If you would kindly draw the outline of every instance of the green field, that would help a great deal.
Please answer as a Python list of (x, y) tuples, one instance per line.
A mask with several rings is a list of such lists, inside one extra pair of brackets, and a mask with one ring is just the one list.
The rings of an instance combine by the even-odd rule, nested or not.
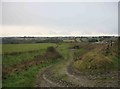
[(5, 53), (20, 52), (25, 52), (30, 51), (43, 50), (50, 46), (56, 46), (56, 44), (52, 43), (43, 43), (39, 44), (6, 44), (2, 45), (2, 51), (3, 55)]
[[(2, 62), (4, 67), (7, 68), (11, 67), (11, 66), (19, 64), (24, 62), (25, 61), (34, 60), (34, 56), (45, 53), (45, 51), (49, 46), (53, 46), (56, 47), (56, 44), (50, 43), (43, 43), (41, 44), (4, 44), (3, 47), (3, 62)], [(7, 75), (6, 79), (3, 79), (3, 87), (18, 87), (22, 86), (23, 87), (28, 87), (26, 86), (30, 87), (34, 86), (35, 79), (38, 72), (45, 67), (50, 66), (48, 65), (54, 64), (59, 61), (55, 60), (57, 61), (53, 60), (55, 61), (51, 60), (49, 60), (42, 64), (33, 66), (29, 68), (27, 69), (29, 70), (22, 70), (18, 72), (12, 72), (8, 77)], [(60, 53), (62, 55), (65, 57), (67, 53), (66, 50), (69, 46), (69, 44), (60, 44), (58, 48), (57, 49)], [(11, 55), (10, 53), (13, 53), (16, 52), (16, 54), (15, 55)], [(29, 52), (29, 51), (33, 51), (34, 52)], [(6, 53), (9, 53), (10, 54), (5, 55), (7, 54)]]
[[(106, 69), (107, 70), (111, 73), (111, 75), (106, 77), (102, 77), (98, 76), (99, 77), (100, 77), (98, 80), (95, 81), (101, 82), (99, 81), (106, 81), (110, 82), (107, 80), (108, 78), (110, 81), (114, 81), (116, 78), (117, 77), (112, 75), (114, 74), (113, 72), (117, 70), (119, 61), (117, 56), (117, 48), (116, 50), (117, 45), (113, 45), (113, 46), (106, 50), (107, 45), (84, 43), (62, 43), (58, 44), (52, 43), (43, 43), (39, 44), (3, 44), (3, 57), (2, 61), (3, 65), (3, 87), (34, 87), (36, 83), (36, 80), (38, 73), (43, 73), (41, 72), (47, 68), (47, 67), (51, 66), (53, 67), (49, 69), (48, 78), (49, 79), (55, 82), (59, 82), (59, 80), (64, 81), (66, 85), (70, 85), (69, 81), (72, 81), (73, 84), (81, 84), (74, 78), (69, 76), (71, 75), (65, 73), (67, 72), (66, 68), (70, 68), (68, 66), (70, 63), (71, 69), (84, 74), (87, 73), (86, 77), (87, 75), (88, 77), (91, 73), (92, 71), (93, 75), (92, 76), (98, 73), (99, 74), (103, 69), (102, 74), (106, 73)], [(54, 48), (51, 50), (50, 46)], [(61, 56), (54, 56), (56, 55), (60, 54), (59, 55)], [(79, 49), (74, 47), (78, 47), (79, 45)], [(115, 78), (111, 79), (111, 76)], [(48, 51), (48, 47), (49, 49), (51, 51)], [(51, 52), (54, 51), (55, 49), (55, 52)], [(96, 79), (97, 79), (97, 77), (96, 75)], [(106, 80), (102, 80), (105, 79), (106, 78)], [(98, 84), (99, 86), (101, 85), (99, 84)]]
[[(3, 48), (3, 54), (6, 54), (7, 52), (8, 55), (3, 55), (3, 64), (4, 66), (8, 66), (19, 63), (23, 61), (30, 60), (32, 60), (34, 56), (44, 52), (47, 47), (52, 46), (56, 46), (56, 44), (48, 43), (50, 44), (44, 43), (42, 44), (4, 44), (2, 48)], [(17, 53), (14, 55), (9, 55), (11, 53)], [(28, 51), (34, 51), (32, 52), (28, 53), (30, 52)]]

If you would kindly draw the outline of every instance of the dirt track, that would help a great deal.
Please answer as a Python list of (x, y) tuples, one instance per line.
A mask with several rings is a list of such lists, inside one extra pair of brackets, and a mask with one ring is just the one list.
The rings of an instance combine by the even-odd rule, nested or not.
[(69, 73), (69, 70), (72, 70), (70, 69), (70, 65), (71, 63), (73, 58), (72, 57), (72, 52), (69, 53), (70, 57), (69, 61), (65, 61), (67, 60), (61, 62), (61, 63), (65, 64), (61, 66), (63, 67), (60, 66), (62, 64), (56, 65), (61, 67), (58, 69), (59, 71), (56, 72), (57, 74), (61, 76), (66, 75), (67, 79), (62, 79), (56, 78), (58, 77), (53, 74), (52, 75), (52, 71), (53, 71), (55, 67), (57, 69), (57, 67), (55, 66), (48, 67), (48, 68), (43, 71), (42, 70), (42, 74), (41, 72), (37, 78), (37, 81), (35, 86), (38, 87), (77, 87), (88, 86), (84, 84), (88, 84), (88, 81), (90, 85), (92, 85), (91, 82), (90, 82), (84, 77), (83, 76), (78, 78), (78, 77), (75, 76)]
[[(103, 86), (107, 87), (112, 87), (117, 86), (117, 82), (116, 81), (108, 82), (106, 85), (103, 81), (103, 83), (99, 83), (97, 86), (96, 81), (97, 80), (89, 79), (88, 76), (83, 75), (79, 75), (81, 74), (75, 72), (74, 68), (72, 68), (71, 64), (72, 66), (73, 56), (73, 52), (75, 51), (71, 50), (69, 52), (69, 59), (67, 60), (60, 61), (60, 63), (56, 65), (51, 66), (45, 69), (41, 72), (38, 74), (37, 79), (35, 86), (36, 87), (95, 87), (99, 86), (98, 87), (102, 86), (101, 84), (103, 84)], [(115, 83), (112, 85), (110, 84)], [(55, 71), (57, 72), (54, 72)]]
[(52, 87), (50, 86), (55, 87), (56, 87), (56, 84), (46, 78), (45, 73), (51, 66), (48, 67), (44, 69), (38, 74), (41, 74), (37, 76), (37, 79), (35, 87)]

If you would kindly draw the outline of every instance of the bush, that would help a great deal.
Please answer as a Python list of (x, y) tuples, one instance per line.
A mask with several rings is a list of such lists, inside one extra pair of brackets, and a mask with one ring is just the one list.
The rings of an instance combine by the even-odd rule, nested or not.
[(61, 58), (62, 57), (58, 51), (56, 50), (57, 49), (52, 46), (51, 46), (49, 47), (48, 47), (46, 51), (45, 56), (50, 59), (54, 59)]
[(56, 49), (52, 46), (51, 46), (47, 48), (46, 52), (56, 52)]

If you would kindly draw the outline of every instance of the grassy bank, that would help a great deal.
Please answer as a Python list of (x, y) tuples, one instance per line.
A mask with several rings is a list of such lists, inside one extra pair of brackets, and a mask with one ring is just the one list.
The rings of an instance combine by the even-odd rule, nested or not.
[(6, 80), (3, 80), (3, 87), (33, 87), (35, 83), (36, 77), (36, 76), (41, 69), (42, 71), (42, 68), (44, 68), (52, 64), (54, 64), (59, 61), (55, 61), (51, 60), (52, 61), (47, 61), (46, 63), (31, 67), (27, 70), (22, 70), (19, 72), (15, 72), (9, 75)]
[(107, 46), (103, 44), (104, 45), (95, 45), (95, 47), (93, 43), (93, 49), (89, 50), (87, 49), (83, 49), (86, 50), (86, 54), (85, 51), (83, 55), (82, 53), (82, 55), (78, 52), (81, 50), (77, 50), (75, 56), (77, 55), (81, 55), (80, 56), (81, 57), (74, 61), (74, 64), (73, 64), (76, 69), (80, 71), (99, 71), (99, 72), (101, 71), (106, 72), (104, 71), (118, 70), (118, 60), (119, 62), (118, 58), (118, 54), (116, 53), (118, 53), (116, 48), (118, 47), (115, 45), (111, 46), (113, 47), (106, 48)]

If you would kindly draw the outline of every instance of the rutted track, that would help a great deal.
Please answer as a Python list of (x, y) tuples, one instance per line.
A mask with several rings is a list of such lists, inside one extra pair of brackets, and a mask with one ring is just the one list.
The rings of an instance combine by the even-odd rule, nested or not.
[(49, 68), (52, 66), (49, 66), (49, 67), (42, 70), (42, 72), (38, 73), (41, 75), (38, 75), (35, 87), (52, 87), (50, 86), (55, 87), (58, 86), (53, 82), (50, 80), (46, 78), (45, 73), (48, 69), (49, 71)]
[[(44, 70), (41, 74), (40, 72), (37, 79), (37, 82), (35, 86), (38, 87), (93, 87), (102, 86), (101, 84), (97, 85), (96, 84), (96, 80), (95, 80), (88, 78), (88, 76), (78, 73), (80, 72), (75, 72), (78, 70), (76, 70), (71, 66), (73, 62), (73, 54), (71, 54), (75, 51), (71, 50), (69, 52), (69, 56), (68, 60), (61, 60), (57, 65), (53, 65), (45, 69)], [(105, 86), (107, 85), (105, 85), (103, 84), (104, 87)]]
[[(80, 77), (77, 77), (69, 73), (69, 71), (70, 69), (71, 71), (70, 66), (72, 62), (73, 58), (72, 55), (73, 57), (72, 53), (74, 52), (70, 52), (73, 50), (70, 50), (69, 55), (70, 59), (69, 57), (69, 60), (66, 61), (66, 60), (61, 63), (65, 62), (64, 63), (64, 64), (62, 68), (58, 69), (59, 71), (55, 73), (59, 74), (56, 76), (55, 75), (53, 72), (53, 70), (57, 68), (61, 64), (59, 64), (55, 66), (54, 65), (46, 69), (41, 73), (40, 74), (38, 78), (38, 80), (36, 86), (39, 87), (79, 87), (88, 86), (84, 84), (89, 84), (84, 81), (88, 81), (84, 79), (86, 78), (83, 78), (83, 75), (80, 79)], [(57, 76), (59, 75), (61, 76), (65, 75), (66, 77), (66, 79), (61, 79)]]
[(92, 80), (90, 80), (85, 76), (81, 74), (75, 72), (75, 68), (74, 70), (72, 66), (71, 67), (72, 63), (72, 61), (67, 67), (67, 71), (66, 72), (68, 76), (76, 80), (77, 82), (78, 80), (79, 87), (95, 87), (94, 83), (95, 84)]

